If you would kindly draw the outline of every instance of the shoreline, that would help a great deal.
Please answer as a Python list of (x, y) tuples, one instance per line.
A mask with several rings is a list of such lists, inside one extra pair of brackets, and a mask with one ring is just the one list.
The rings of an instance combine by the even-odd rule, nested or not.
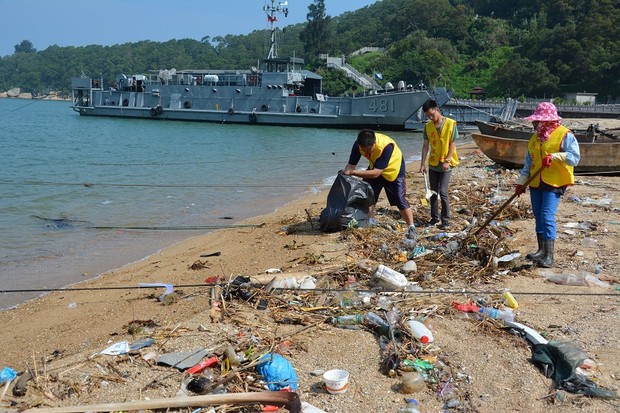
[[(167, 250), (195, 239), (207, 236), (215, 232), (227, 228), (222, 228), (187, 237), (181, 235), (173, 242), (146, 253), (119, 265), (115, 265), (95, 274), (81, 274), (88, 279), (79, 280), (60, 286), (48, 288), (50, 290), (38, 295), (0, 309), (1, 312), (17, 308), (24, 304), (41, 298), (52, 292), (60, 292), (101, 278), (110, 273), (118, 272), (147, 260)], [(326, 181), (336, 175), (328, 175), (321, 183), (309, 184), (305, 190), (301, 192), (287, 195), (285, 202), (267, 207), (265, 211), (256, 215), (241, 218), (233, 225), (238, 225), (272, 215), (294, 203), (325, 193), (325, 200), (331, 186)], [(420, 153), (408, 156), (410, 160), (406, 165), (407, 175), (419, 174)], [(459, 132), (460, 140), (456, 148), (472, 145), (471, 151), (478, 149), (471, 138), (472, 131)], [(587, 121), (589, 120), (578, 119), (566, 119), (562, 121), (574, 126)], [(620, 119), (607, 121), (607, 128), (620, 127)], [(415, 200), (408, 190), (408, 195), (412, 204)], [(385, 193), (381, 198), (385, 202)]]
[[(18, 308), (22, 305), (39, 299), (51, 293), (65, 291), (79, 287), (83, 284), (98, 280), (108, 274), (120, 271), (149, 259), (169, 249), (198, 238), (207, 236), (219, 231), (244, 225), (246, 221), (277, 213), (280, 209), (285, 208), (290, 204), (309, 196), (322, 193), (330, 187), (323, 182), (319, 184), (309, 184), (304, 191), (283, 196), (284, 203), (275, 203), (271, 200), (263, 205), (258, 215), (235, 218), (234, 223), (228, 225), (222, 224), (222, 228), (210, 229), (200, 233), (189, 236), (180, 232), (176, 235), (169, 234), (176, 231), (164, 231), (166, 237), (174, 240), (162, 241), (164, 244), (153, 250), (150, 245), (162, 243), (150, 240), (147, 245), (143, 242), (142, 247), (135, 250), (144, 252), (127, 253), (129, 261), (114, 265), (107, 265), (102, 262), (95, 266), (102, 266), (107, 268), (95, 273), (87, 272), (74, 276), (84, 278), (61, 285), (43, 288), (38, 296), (36, 289), (22, 288), (17, 288), (13, 290), (26, 290), (18, 293), (5, 292), (4, 294), (27, 294), (29, 298), (13, 300), (17, 302), (11, 304), (7, 307), (0, 308), (0, 312)], [(106, 261), (105, 255), (100, 260)], [(156, 234), (153, 239), (160, 238)], [(145, 238), (143, 233), (140, 238)]]

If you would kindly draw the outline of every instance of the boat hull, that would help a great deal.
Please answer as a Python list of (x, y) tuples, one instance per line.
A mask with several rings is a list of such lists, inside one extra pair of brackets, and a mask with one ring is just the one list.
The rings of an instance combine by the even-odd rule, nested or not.
[[(473, 133), (472, 138), (480, 150), (489, 158), (495, 162), (507, 168), (512, 169), (523, 168), (525, 157), (527, 153), (528, 140), (507, 138), (482, 134)], [(581, 158), (579, 163), (575, 168), (575, 173), (582, 174), (608, 174), (620, 172), (620, 142), (606, 142), (602, 143), (579, 143)]]
[(405, 130), (403, 120), (398, 117), (366, 114), (360, 115), (333, 115), (311, 114), (261, 113), (244, 111), (230, 113), (226, 111), (186, 110), (165, 110), (159, 115), (153, 117), (150, 113), (150, 108), (115, 108), (95, 106), (91, 107), (79, 107), (74, 109), (82, 116), (93, 116), (146, 119), (151, 120), (167, 120), (190, 121), (230, 124), (247, 124), (280, 126), (342, 128), (353, 129), (360, 128), (372, 128), (382, 130), (389, 130), (400, 131)]
[(176, 86), (147, 84), (144, 91), (106, 90), (91, 87), (92, 79), (75, 79), (73, 109), (83, 116), (96, 116), (161, 120), (195, 121), (219, 123), (344, 128), (370, 128), (382, 130), (405, 130), (405, 122), (432, 96), (425, 90), (410, 90), (371, 94), (353, 97), (301, 96), (296, 96), (274, 86), (267, 87), (259, 86), (194, 85)]
[[(501, 124), (492, 122), (480, 121), (476, 121), (476, 126), (482, 134), (501, 137), (514, 139), (529, 140), (534, 132), (534, 128), (521, 125), (516, 125), (508, 126)], [(571, 130), (579, 143), (591, 143), (597, 141), (609, 141), (611, 140), (603, 136), (597, 136), (592, 127), (591, 129), (585, 130)]]

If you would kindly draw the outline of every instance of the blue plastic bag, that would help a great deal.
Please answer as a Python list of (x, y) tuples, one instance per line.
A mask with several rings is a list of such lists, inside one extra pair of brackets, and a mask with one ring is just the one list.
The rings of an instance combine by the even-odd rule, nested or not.
[(0, 372), (0, 384), (2, 384), (8, 381), (12, 381), (13, 379), (17, 377), (17, 372), (9, 367), (4, 367)]
[(295, 370), (290, 362), (282, 356), (278, 354), (267, 354), (260, 359), (260, 363), (256, 367), (257, 373), (261, 375), (267, 383), (269, 390), (278, 391), (284, 388), (289, 387), (291, 390), (296, 391), (298, 387), (298, 381)]

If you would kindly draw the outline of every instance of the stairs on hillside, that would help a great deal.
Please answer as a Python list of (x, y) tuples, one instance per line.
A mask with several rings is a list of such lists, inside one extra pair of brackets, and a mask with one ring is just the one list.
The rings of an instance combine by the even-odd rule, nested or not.
[(383, 88), (378, 83), (374, 79), (369, 76), (359, 72), (353, 67), (345, 62), (345, 57), (335, 57), (325, 56), (328, 68), (333, 69), (338, 69), (344, 71), (348, 77), (352, 79), (366, 90), (379, 90)]

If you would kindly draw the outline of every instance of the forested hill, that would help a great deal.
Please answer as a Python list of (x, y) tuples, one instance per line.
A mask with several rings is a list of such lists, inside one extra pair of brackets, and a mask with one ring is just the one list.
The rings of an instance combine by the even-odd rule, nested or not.
[[(317, 70), (325, 76), (329, 94), (333, 95), (352, 89), (353, 85), (339, 73), (329, 72), (320, 67), (319, 54), (346, 55), (348, 62), (366, 74), (381, 73), (385, 82), (403, 80), (414, 85), (420, 81), (432, 86), (445, 86), (454, 90), (457, 97), (467, 97), (470, 89), (477, 86), (485, 88), (489, 97), (557, 97), (566, 92), (598, 92), (598, 103), (605, 103), (620, 96), (620, 0), (397, 0), (383, 0), (359, 10), (332, 17), (325, 15), (324, 0), (314, 0), (309, 7), (308, 22), (278, 29), (279, 56), (293, 55), (306, 57), (307, 68)], [(27, 38), (15, 47), (15, 54), (0, 58), (0, 92), (18, 86), (22, 91), (42, 94), (53, 91), (69, 92), (70, 78), (83, 74), (97, 77), (102, 74), (105, 82), (111, 82), (118, 73), (141, 73), (156, 69), (236, 69), (256, 66), (257, 59), (267, 56), (268, 30), (259, 30), (246, 35), (229, 35), (199, 39), (173, 39), (163, 43), (147, 41), (111, 46), (64, 47), (52, 46), (39, 52)], [(349, 57), (350, 53), (365, 46), (382, 47), (385, 51)]]

